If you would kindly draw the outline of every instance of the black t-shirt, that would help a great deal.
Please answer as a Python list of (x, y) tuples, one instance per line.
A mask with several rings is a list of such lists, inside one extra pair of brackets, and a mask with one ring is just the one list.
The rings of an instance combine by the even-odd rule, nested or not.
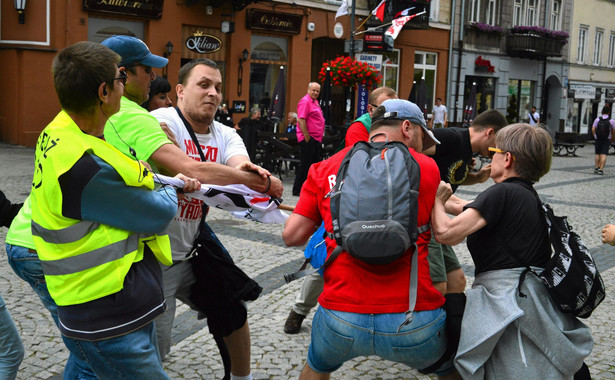
[(504, 249), (505, 244), (509, 251), (515, 252), (527, 265), (540, 267), (544, 267), (551, 255), (551, 249), (545, 217), (539, 207), (537, 196), (530, 183), (518, 178), (509, 178), (501, 183), (495, 184), (477, 196), (475, 200), (464, 208), (475, 208), (488, 223), (485, 227), (468, 236), (467, 245), (476, 267), (475, 274), (493, 270), (525, 267), (517, 259)]
[(436, 152), (432, 157), (435, 161), (440, 171), (441, 179), (450, 184), (454, 193), (457, 188), (466, 178), (472, 165), (472, 147), (471, 147), (469, 130), (465, 128), (438, 128), (432, 130), (435, 136), (442, 144), (436, 145)]

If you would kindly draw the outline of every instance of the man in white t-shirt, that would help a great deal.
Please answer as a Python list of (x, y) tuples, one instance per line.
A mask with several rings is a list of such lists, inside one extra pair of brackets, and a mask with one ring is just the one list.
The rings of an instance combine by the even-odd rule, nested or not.
[(540, 122), (540, 115), (537, 111), (536, 107), (534, 106), (532, 106), (531, 112), (528, 113), (529, 124), (535, 126), (533, 125), (538, 125)]
[[(250, 161), (245, 145), (235, 129), (214, 121), (214, 116), (222, 98), (221, 90), (222, 80), (220, 71), (216, 63), (208, 59), (198, 59), (190, 62), (180, 69), (177, 89), (177, 104), (181, 114), (194, 131), (206, 161), (236, 167)], [(163, 359), (169, 353), (171, 344), (171, 334), (177, 299), (197, 309), (190, 300), (190, 289), (196, 280), (191, 263), (186, 259), (199, 232), (199, 227), (202, 215), (202, 201), (187, 194), (178, 195), (178, 211), (167, 231), (171, 240), (174, 264), (170, 267), (162, 267), (165, 298), (168, 308), (156, 321), (156, 329), (160, 354)], [(224, 339), (229, 351), (231, 362), (231, 379), (252, 379), (250, 368), (250, 340), (245, 303), (241, 303), (241, 312), (230, 315), (229, 328), (230, 335), (225, 335)], [(161, 108), (151, 113), (160, 123), (164, 123), (175, 136), (181, 150), (194, 160), (202, 161), (199, 151), (176, 108)], [(230, 256), (206, 223), (204, 227), (210, 237), (218, 246), (224, 255)]]
[(438, 128), (447, 127), (447, 109), (442, 103), (442, 99), (438, 97), (434, 106), (432, 110), (432, 115), (431, 122), (434, 128)]

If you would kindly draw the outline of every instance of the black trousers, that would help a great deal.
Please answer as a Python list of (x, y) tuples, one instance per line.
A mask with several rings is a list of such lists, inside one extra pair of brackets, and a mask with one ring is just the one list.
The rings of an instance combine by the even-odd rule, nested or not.
[(299, 195), (303, 184), (307, 178), (310, 166), (314, 163), (320, 161), (321, 149), (321, 143), (312, 137), (307, 143), (305, 140), (299, 143), (301, 152), (300, 162), (298, 172), (297, 170), (293, 188), (293, 195), (297, 196)]

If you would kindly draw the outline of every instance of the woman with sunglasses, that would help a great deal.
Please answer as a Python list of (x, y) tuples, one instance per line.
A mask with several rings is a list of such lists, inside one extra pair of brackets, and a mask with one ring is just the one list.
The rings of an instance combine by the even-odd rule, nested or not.
[[(460, 243), (467, 237), (467, 245), (475, 265), (475, 278), (472, 288), (466, 291), (467, 300), (462, 322), (460, 342), (454, 364), (464, 379), (572, 379), (593, 347), (590, 329), (573, 316), (561, 312), (551, 300), (544, 285), (538, 277), (529, 274), (520, 282), (521, 273), (526, 269), (524, 263), (537, 268), (544, 268), (551, 255), (551, 249), (546, 222), (540, 207), (540, 200), (532, 185), (550, 170), (553, 146), (548, 133), (542, 129), (525, 124), (515, 124), (504, 128), (496, 135), (495, 146), (488, 149), (492, 152), (491, 177), (496, 184), (479, 194), (471, 203), (454, 197), (448, 202), (451, 192), (450, 185), (441, 182), (432, 213), (432, 229), (438, 242), (453, 245)], [(450, 219), (446, 214), (458, 215)], [(516, 256), (525, 262), (520, 263)]]

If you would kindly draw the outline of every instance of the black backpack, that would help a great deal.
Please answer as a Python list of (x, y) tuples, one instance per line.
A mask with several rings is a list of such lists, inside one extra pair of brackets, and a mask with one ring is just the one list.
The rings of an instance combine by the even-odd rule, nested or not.
[(596, 128), (596, 135), (597, 139), (608, 139), (611, 128), (610, 117), (605, 118), (599, 117), (599, 119)]
[[(540, 278), (546, 286), (550, 296), (562, 312), (581, 318), (588, 318), (605, 297), (605, 286), (591, 254), (582, 240), (573, 230), (565, 216), (561, 217), (555, 215), (550, 205), (539, 201), (541, 209), (545, 216), (548, 228), (550, 240), (554, 251), (544, 270), (538, 273), (532, 269), (505, 245), (505, 249), (527, 268), (520, 277), (519, 289), (526, 273), (532, 273)], [(520, 296), (526, 297), (520, 290)]]

